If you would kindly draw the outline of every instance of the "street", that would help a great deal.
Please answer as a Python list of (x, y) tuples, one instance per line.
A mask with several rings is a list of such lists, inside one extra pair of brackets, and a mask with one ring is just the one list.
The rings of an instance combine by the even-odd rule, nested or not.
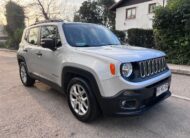
[[(68, 107), (66, 99), (64, 95), (57, 92), (41, 82), (37, 82), (34, 87), (30, 88), (23, 87), (19, 77), (17, 61), (15, 52), (10, 52), (0, 51), (0, 138), (6, 138), (13, 137), (24, 138), (28, 137), (35, 138), (41, 137), (48, 138), (58, 137), (65, 138), (70, 137), (85, 138), (83, 137), (92, 138), (157, 138), (189, 138), (190, 134), (190, 101), (179, 98), (173, 96), (153, 108), (147, 112), (140, 116), (120, 118), (105, 117), (101, 117), (97, 120), (91, 123), (87, 124), (80, 122), (73, 116)], [(172, 78), (172, 86), (171, 90), (173, 94), (183, 97), (190, 98), (190, 76), (177, 75), (175, 74)]]

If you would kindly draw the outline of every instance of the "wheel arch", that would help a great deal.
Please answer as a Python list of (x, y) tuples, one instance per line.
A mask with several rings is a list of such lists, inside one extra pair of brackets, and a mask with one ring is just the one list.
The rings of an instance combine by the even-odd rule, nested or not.
[(25, 62), (26, 64), (25, 59), (23, 56), (17, 54), (17, 59), (18, 63), (23, 62)]
[(90, 72), (83, 69), (81, 69), (76, 67), (66, 66), (68, 67), (64, 67), (62, 71), (62, 79), (61, 77), (62, 86), (65, 92), (67, 93), (67, 87), (69, 83), (70, 80), (74, 77), (80, 77), (87, 81), (92, 89), (92, 91), (99, 105), (100, 105), (101, 98), (100, 89), (99, 90), (98, 84), (94, 75)]

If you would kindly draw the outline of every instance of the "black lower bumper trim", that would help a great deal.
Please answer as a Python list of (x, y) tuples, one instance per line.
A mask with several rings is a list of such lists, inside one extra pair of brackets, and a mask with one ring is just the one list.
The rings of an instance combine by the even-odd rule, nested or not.
[(151, 108), (155, 105), (162, 101), (171, 96), (171, 92), (169, 90), (165, 92), (158, 96), (156, 96), (156, 89), (163, 84), (168, 83), (170, 86), (171, 78), (170, 76), (169, 78), (168, 78), (157, 83), (148, 87), (139, 90), (127, 91), (129, 90), (124, 90), (118, 95), (114, 97), (110, 98), (102, 98), (101, 105), (102, 110), (105, 115), (118, 116), (126, 116), (137, 115), (141, 114)]
[(143, 113), (151, 108), (160, 102), (171, 96), (171, 92), (169, 91), (164, 93), (163, 94), (156, 98), (151, 102), (147, 105), (143, 107), (136, 110), (129, 111), (125, 112), (116, 112), (115, 115), (122, 116), (138, 115), (139, 115)]

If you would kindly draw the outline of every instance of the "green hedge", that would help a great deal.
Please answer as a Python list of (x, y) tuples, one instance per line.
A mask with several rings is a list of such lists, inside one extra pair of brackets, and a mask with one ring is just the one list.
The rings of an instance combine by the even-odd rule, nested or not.
[(156, 48), (165, 51), (167, 54), (167, 58), (170, 63), (179, 64), (186, 64), (190, 65), (190, 0), (170, 0), (167, 6), (165, 7), (160, 7), (156, 9), (155, 13), (154, 26), (153, 24), (155, 38)]
[(153, 30), (136, 29), (135, 29), (129, 29), (128, 32), (128, 43), (131, 45), (139, 46), (143, 47), (152, 48), (155, 46), (153, 32)]
[(19, 43), (21, 42), (22, 34), (24, 29), (20, 28), (22, 29), (19, 29), (15, 30), (13, 34), (12, 35), (8, 37), (8, 39), (5, 44), (8, 48), (17, 49), (19, 48)]

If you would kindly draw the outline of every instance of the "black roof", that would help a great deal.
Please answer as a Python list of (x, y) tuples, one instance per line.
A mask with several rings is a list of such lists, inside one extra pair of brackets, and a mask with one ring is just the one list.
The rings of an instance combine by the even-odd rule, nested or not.
[(150, 0), (120, 0), (120, 1), (112, 5), (109, 9), (113, 11), (114, 11), (118, 8), (120, 7), (132, 5), (145, 2), (148, 1), (152, 1)]

